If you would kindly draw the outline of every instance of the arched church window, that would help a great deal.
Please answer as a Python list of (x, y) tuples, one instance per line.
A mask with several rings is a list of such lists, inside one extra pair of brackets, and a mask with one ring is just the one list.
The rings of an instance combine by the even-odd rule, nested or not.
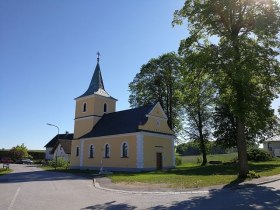
[(105, 152), (104, 156), (105, 158), (109, 158), (110, 156), (110, 148), (109, 144), (106, 144), (105, 147)]
[(93, 145), (90, 145), (89, 152), (89, 158), (93, 158), (94, 154), (94, 149)]
[(83, 112), (86, 112), (87, 106), (87, 104), (85, 102), (83, 105)]
[(128, 157), (128, 145), (125, 141), (122, 145), (122, 149), (121, 147), (122, 151), (121, 149), (122, 153), (121, 156), (124, 158)]
[(79, 147), (76, 147), (76, 156), (79, 156)]
[(104, 103), (104, 113), (108, 112), (107, 111), (107, 105), (108, 104)]

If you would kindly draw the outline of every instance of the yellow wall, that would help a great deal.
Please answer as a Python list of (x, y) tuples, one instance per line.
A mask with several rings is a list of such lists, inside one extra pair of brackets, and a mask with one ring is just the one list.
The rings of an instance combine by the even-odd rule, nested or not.
[(86, 134), (91, 131), (94, 126), (98, 121), (100, 118), (101, 117), (96, 117), (90, 116), (92, 117), (81, 118), (83, 119), (77, 119), (75, 120), (74, 133), (74, 139), (76, 139)]
[(74, 140), (72, 141), (71, 150), (70, 165), (73, 167), (74, 166), (78, 167), (80, 165), (80, 161), (79, 156), (77, 158), (76, 153), (76, 147), (80, 147), (80, 140)]
[[(76, 100), (76, 105), (75, 118), (77, 118), (94, 115), (102, 116), (104, 113), (104, 109), (103, 111), (104, 105), (105, 102), (107, 105), (107, 113), (115, 112), (115, 109), (116, 101), (110, 98), (105, 97), (96, 95), (91, 95), (93, 96), (90, 96), (82, 98)], [(83, 112), (84, 103), (88, 104), (85, 106), (87, 107), (86, 112)]]
[[(156, 159), (156, 153), (161, 151), (163, 159), (162, 164), (163, 168), (166, 167), (173, 167), (173, 156), (174, 150), (172, 141), (174, 140), (153, 136), (145, 136), (144, 139), (144, 168), (156, 168), (157, 164)], [(157, 147), (160, 146), (162, 147)]]
[[(106, 102), (107, 106), (107, 112), (105, 113), (115, 112), (115, 109), (116, 101), (113, 99), (101, 96), (95, 95), (77, 99), (76, 102), (75, 122), (74, 129), (74, 138), (78, 138), (86, 134), (91, 131), (95, 124), (99, 121), (100, 117), (98, 117), (104, 115), (104, 105)], [(86, 112), (83, 112), (84, 104), (85, 102), (86, 104)]]
[[(101, 167), (101, 159), (104, 168), (108, 167), (113, 168), (136, 168), (136, 136), (116, 136), (118, 137), (102, 138), (84, 139), (83, 165), (82, 168)], [(121, 146), (123, 142), (128, 142), (128, 158), (121, 157)], [(110, 146), (110, 158), (104, 158), (104, 149), (107, 142)], [(89, 159), (89, 151), (90, 145), (94, 145), (94, 157)], [(75, 166), (77, 162), (76, 158), (73, 158), (73, 162), (71, 162), (71, 166)], [(76, 150), (72, 150), (72, 154), (76, 154)], [(77, 147), (72, 143), (72, 149)]]

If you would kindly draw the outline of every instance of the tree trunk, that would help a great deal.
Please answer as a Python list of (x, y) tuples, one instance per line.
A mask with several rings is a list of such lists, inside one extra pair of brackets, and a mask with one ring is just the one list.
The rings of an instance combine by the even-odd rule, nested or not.
[(245, 126), (243, 122), (237, 116), (236, 123), (236, 136), (238, 152), (239, 168), (239, 177), (244, 178), (246, 177), (249, 171), (249, 169), (247, 157), (247, 151), (245, 135)]
[(198, 117), (199, 129), (198, 127), (199, 132), (200, 146), (200, 150), (201, 148), (203, 158), (202, 162), (201, 166), (202, 164), (202, 166), (207, 164), (207, 158), (205, 142), (203, 135), (203, 127), (202, 123), (201, 114), (202, 113), (198, 112)]

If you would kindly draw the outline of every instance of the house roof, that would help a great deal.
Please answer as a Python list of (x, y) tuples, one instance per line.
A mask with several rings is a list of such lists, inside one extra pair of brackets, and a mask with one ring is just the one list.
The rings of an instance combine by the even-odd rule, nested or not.
[(93, 95), (98, 95), (110, 98), (116, 100), (116, 99), (112, 97), (106, 92), (103, 81), (101, 72), (99, 62), (99, 58), (97, 61), (97, 64), (93, 75), (89, 86), (85, 93), (75, 99), (78, 99), (86, 96)]
[(266, 141), (265, 139), (265, 142), (276, 142), (280, 141), (280, 135), (275, 135), (277, 136), (274, 136), (270, 138), (269, 137)]
[(57, 135), (47, 143), (44, 147), (54, 147), (58, 139), (73, 140), (73, 133), (68, 133), (64, 134), (59, 134), (59, 136)]
[(61, 145), (63, 149), (66, 154), (71, 154), (71, 140), (67, 139), (59, 139), (58, 143), (57, 141), (51, 152), (49, 153), (53, 154), (55, 150), (56, 150), (59, 145)]
[(138, 126), (146, 123), (147, 119), (148, 119), (146, 115), (148, 115), (155, 105), (147, 105), (141, 107), (122, 111), (105, 114), (103, 116), (93, 128), (90, 132), (79, 138), (86, 138), (103, 136), (114, 135), (118, 134), (131, 133), (139, 131)]

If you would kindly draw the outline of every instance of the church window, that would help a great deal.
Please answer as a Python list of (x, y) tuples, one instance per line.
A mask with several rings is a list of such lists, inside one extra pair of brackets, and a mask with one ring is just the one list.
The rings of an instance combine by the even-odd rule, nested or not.
[(93, 158), (94, 154), (94, 149), (93, 145), (90, 145), (89, 152), (89, 158)]
[(158, 128), (160, 125), (160, 119), (157, 119), (156, 124)]
[(109, 158), (110, 156), (110, 148), (109, 144), (106, 144), (105, 147), (105, 152), (104, 156), (105, 158)]
[(83, 105), (83, 112), (86, 112), (87, 106), (87, 104), (85, 102)]
[(79, 147), (76, 147), (76, 156), (79, 156)]
[(107, 105), (108, 104), (104, 103), (104, 113), (108, 112), (107, 111)]
[(127, 142), (124, 142), (121, 147), (121, 152), (122, 150), (121, 157), (126, 158), (128, 157), (128, 146)]

